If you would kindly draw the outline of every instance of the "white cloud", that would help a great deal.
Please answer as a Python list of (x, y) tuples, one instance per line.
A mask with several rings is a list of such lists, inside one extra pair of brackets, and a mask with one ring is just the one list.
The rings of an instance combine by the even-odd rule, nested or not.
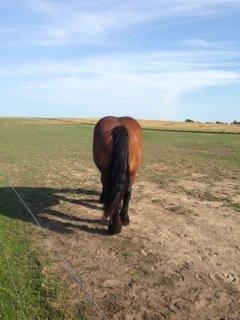
[(183, 95), (194, 92), (206, 87), (217, 86), (225, 86), (240, 82), (240, 72), (225, 69), (227, 62), (238, 56), (239, 52), (211, 51), (198, 51), (194, 52), (188, 51), (156, 51), (143, 54), (136, 54), (130, 53), (90, 57), (86, 59), (53, 63), (44, 61), (30, 64), (1, 68), (0, 75), (15, 82), (13, 86), (16, 96), (24, 96), (33, 100), (55, 105), (62, 105), (82, 108), (89, 111), (88, 115), (100, 115), (111, 112), (120, 113), (129, 113), (136, 117), (139, 109), (150, 108), (151, 112), (161, 109), (166, 116), (170, 112), (174, 112), (179, 100)]
[(56, 14), (61, 12), (62, 10), (62, 8), (55, 3), (51, 1), (41, 0), (30, 0), (29, 3), (30, 7), (34, 10), (42, 12), (46, 14)]
[[(181, 42), (180, 44), (191, 47), (196, 48), (202, 47), (203, 48), (215, 48), (223, 43), (218, 42), (214, 42), (208, 41), (204, 39), (199, 39), (199, 38), (197, 39), (189, 39)], [(224, 44), (226, 44), (225, 42)]]
[(229, 65), (236, 70), (240, 68), (240, 63), (238, 59), (240, 53), (239, 50), (203, 50), (201, 47), (201, 50), (163, 50), (140, 53), (117, 53), (106, 55), (90, 56), (85, 58), (70, 60), (57, 61), (41, 60), (34, 63), (29, 63), (0, 66), (0, 75), (4, 77), (13, 76), (39, 76), (50, 77), (54, 76), (61, 77), (67, 76), (74, 77), (79, 76), (88, 77), (108, 74), (119, 75), (127, 73), (134, 74), (151, 74), (172, 73), (193, 72), (207, 70), (225, 70)]
[(217, 49), (222, 51), (227, 49), (228, 51), (233, 50), (239, 49), (240, 48), (240, 44), (239, 42), (235, 42), (227, 41), (229, 42), (217, 41), (211, 41), (200, 38), (191, 38), (193, 39), (188, 39), (184, 41), (179, 42), (178, 45), (185, 47), (195, 49), (202, 49), (204, 50), (209, 49), (213, 50)]
[[(173, 38), (166, 26), (240, 13), (240, 1), (226, 0), (128, 0), (28, 0), (18, 1), (14, 0), (9, 4), (0, 5), (1, 9), (7, 9), (4, 28), (0, 28), (1, 46), (5, 46), (8, 41), (19, 46), (14, 53), (11, 46), (3, 52), (4, 61), (13, 61), (8, 64), (3, 62), (0, 68), (1, 94), (31, 100), (31, 104), (42, 102), (46, 105), (59, 105), (77, 108), (80, 106), (93, 115), (106, 114), (107, 110), (137, 115), (138, 109), (142, 110), (147, 107), (152, 114), (166, 114), (170, 111), (175, 113), (182, 96), (212, 86), (226, 86), (239, 82), (239, 44), (232, 42), (221, 42), (221, 29), (215, 37), (216, 41), (210, 41), (204, 38), (198, 38), (199, 32), (189, 31), (193, 38), (182, 41), (182, 32), (177, 32)], [(148, 47), (153, 47), (163, 35), (163, 44), (172, 50), (150, 51)], [(96, 46), (100, 52), (110, 51), (115, 53), (91, 56), (97, 48), (89, 48), (89, 44)], [(120, 54), (117, 50), (133, 50), (134, 46), (143, 53), (128, 52)], [(137, 39), (129, 49), (129, 41), (139, 32)], [(83, 56), (87, 58), (58, 59), (60, 57)], [(149, 30), (150, 40), (146, 39), (145, 29)], [(140, 36), (142, 30), (145, 36), (141, 44)], [(147, 23), (152, 23), (151, 28), (147, 29)], [(58, 46), (53, 50), (47, 46)], [(168, 44), (174, 37), (175, 43)], [(99, 48), (99, 44), (109, 46)], [(14, 60), (24, 62), (14, 64)], [(131, 31), (132, 26), (138, 27), (136, 33), (134, 27)], [(231, 39), (238, 39), (234, 34)], [(114, 45), (119, 40), (120, 46)], [(153, 111), (161, 109), (162, 113)], [(31, 62), (34, 56), (37, 61)], [(35, 57), (43, 57), (41, 61)], [(67, 48), (59, 48), (60, 45)]]
[[(213, 0), (193, 0), (172, 0), (168, 1), (158, 0), (140, 0), (121, 1), (117, 0), (113, 1), (109, 0), (76, 1), (70, 0), (66, 2), (62, 1), (30, 0), (29, 4), (29, 8), (44, 16), (42, 23), (38, 25), (37, 31), (35, 28), (29, 34), (29, 36), (24, 36), (25, 40), (33, 44), (50, 45), (65, 45), (74, 42), (80, 43), (85, 42), (94, 44), (98, 41), (106, 40), (109, 33), (131, 27), (133, 25), (153, 21), (159, 25), (165, 25), (185, 22), (189, 19), (194, 20), (199, 18), (203, 19), (219, 15), (235, 14), (240, 11), (240, 4), (239, 0), (221, 0), (217, 1)], [(180, 21), (172, 18), (184, 18)]]

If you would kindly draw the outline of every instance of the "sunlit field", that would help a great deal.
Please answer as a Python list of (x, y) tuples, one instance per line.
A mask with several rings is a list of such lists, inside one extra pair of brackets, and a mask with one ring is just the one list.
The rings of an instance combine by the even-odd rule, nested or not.
[[(181, 123), (154, 121), (140, 121), (144, 129), (144, 160), (133, 193), (130, 209), (131, 224), (123, 230), (122, 234), (108, 237), (106, 224), (101, 220), (102, 208), (98, 200), (101, 187), (98, 173), (92, 161), (92, 139), (94, 119), (51, 119), (5, 118), (0, 120), (0, 240), (4, 246), (19, 295), (18, 301), (3, 248), (0, 242), (0, 319), (6, 319), (45, 319), (99, 319), (93, 307), (68, 274), (54, 253), (55, 248), (66, 258), (109, 319), (121, 316), (125, 319), (219, 319), (225, 317), (236, 320), (240, 313), (239, 301), (240, 297), (239, 237), (240, 217), (240, 135), (231, 133), (240, 133), (240, 125)], [(47, 235), (48, 241), (11, 190), (11, 186), (15, 187), (38, 219)], [(215, 131), (229, 134), (210, 133)]]
[[(139, 122), (143, 128), (154, 129), (164, 131), (180, 131), (187, 132), (224, 133), (240, 133), (240, 124), (215, 123), (188, 122), (161, 121), (159, 120), (144, 120), (138, 119)], [(40, 118), (0, 118), (1, 125), (13, 125), (11, 124), (20, 125), (33, 124), (37, 125), (50, 124), (60, 124), (64, 125), (69, 124), (90, 124), (95, 125), (98, 119), (86, 118), (82, 119), (74, 118)]]

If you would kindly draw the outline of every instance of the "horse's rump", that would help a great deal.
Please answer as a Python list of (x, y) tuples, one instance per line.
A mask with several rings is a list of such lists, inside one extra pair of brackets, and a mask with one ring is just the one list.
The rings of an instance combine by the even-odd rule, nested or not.
[(102, 193), (105, 210), (105, 217), (110, 216), (110, 223), (113, 227), (112, 233), (120, 232), (121, 228), (121, 223), (119, 215), (120, 206), (125, 194), (130, 191), (131, 187), (135, 180), (137, 170), (140, 164), (142, 156), (142, 132), (140, 127), (136, 120), (128, 117), (117, 118), (115, 117), (105, 117), (97, 123), (94, 130), (93, 153), (95, 163), (101, 173), (101, 179), (103, 186), (103, 193)]

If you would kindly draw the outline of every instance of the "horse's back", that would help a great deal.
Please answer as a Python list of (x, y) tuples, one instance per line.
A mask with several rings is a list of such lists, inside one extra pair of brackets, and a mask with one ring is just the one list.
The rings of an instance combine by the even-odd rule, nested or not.
[(97, 166), (100, 171), (108, 170), (110, 164), (111, 156), (113, 141), (112, 133), (113, 129), (119, 126), (123, 126), (127, 129), (129, 138), (129, 171), (130, 173), (137, 170), (141, 162), (142, 158), (142, 131), (141, 127), (138, 122), (134, 119), (130, 117), (119, 117), (108, 116), (99, 120), (95, 127), (94, 131), (93, 150), (94, 160)]

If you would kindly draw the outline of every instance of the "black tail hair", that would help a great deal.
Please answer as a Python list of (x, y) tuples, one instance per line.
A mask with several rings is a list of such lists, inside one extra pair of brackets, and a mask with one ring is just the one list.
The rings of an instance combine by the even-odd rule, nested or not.
[(111, 157), (111, 161), (108, 178), (109, 183), (104, 205), (105, 205), (105, 217), (107, 217), (113, 213), (118, 209), (120, 204), (123, 197), (124, 192), (128, 186), (129, 170), (128, 162), (129, 158), (129, 152), (128, 133), (127, 129), (123, 126), (119, 126), (114, 128), (112, 132), (113, 140), (113, 144)]

